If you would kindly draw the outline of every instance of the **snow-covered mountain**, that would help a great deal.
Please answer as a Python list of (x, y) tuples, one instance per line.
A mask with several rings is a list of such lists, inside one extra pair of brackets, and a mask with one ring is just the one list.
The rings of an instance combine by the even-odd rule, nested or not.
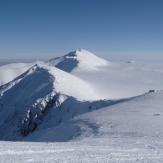
[[(152, 141), (156, 143), (159, 139), (159, 138), (163, 138), (163, 134), (162, 119), (163, 111), (162, 107), (163, 103), (163, 91), (157, 91), (153, 92), (149, 92), (139, 96), (123, 100), (124, 101), (115, 101), (115, 103), (110, 103), (106, 101), (102, 109), (95, 110), (91, 112), (87, 112), (81, 115), (76, 116), (64, 122), (56, 128), (51, 126), (50, 131), (48, 127), (45, 134), (41, 130), (36, 132), (28, 138), (32, 140), (35, 139), (41, 141), (41, 140), (52, 141), (63, 141), (71, 139), (78, 140), (91, 141), (91, 139), (109, 139), (110, 141), (114, 140), (121, 141), (121, 143), (125, 143), (121, 139), (127, 139), (133, 141), (136, 137), (143, 141)], [(45, 130), (45, 125), (42, 125), (42, 130)], [(47, 119), (53, 121), (55, 119)]]
[[(116, 61), (108, 60), (98, 57), (94, 54), (82, 49), (71, 52), (64, 56), (59, 57), (52, 59), (46, 63), (51, 67), (55, 67), (77, 78), (81, 80), (91, 87), (92, 90), (94, 90), (96, 95), (101, 99), (116, 99), (130, 97), (142, 94), (150, 89), (154, 89), (158, 90), (163, 89), (162, 85), (163, 79), (163, 70), (162, 72), (163, 67), (162, 63), (157, 61), (157, 59), (150, 61), (149, 62), (148, 58), (142, 60), (136, 59), (133, 60), (129, 58), (129, 59), (122, 61)], [(0, 67), (0, 81), (4, 84), (14, 79), (18, 75), (22, 72), (26, 71), (28, 68), (37, 63), (33, 63), (29, 64), (23, 64), (21, 67), (21, 64), (14, 64), (17, 68), (13, 70), (12, 65), (13, 64)], [(11, 74), (7, 72), (11, 72)]]
[[(23, 64), (11, 64), (0, 67), (0, 79), (1, 83), (0, 90), (0, 140), (7, 140), (28, 141), (28, 143), (19, 144), (15, 143), (13, 148), (0, 142), (0, 160), (15, 162), (22, 162), (22, 158), (26, 158), (25, 163), (26, 161), (39, 162), (78, 162), (78, 160), (89, 162), (120, 162), (124, 163), (139, 162), (162, 162), (163, 158), (163, 135), (162, 118), (163, 92), (154, 90), (163, 90), (163, 65), (156, 61), (148, 62), (146, 60), (122, 61), (109, 61), (101, 58), (85, 50), (82, 49), (71, 52), (64, 56), (52, 59), (47, 62), (42, 62)], [(54, 142), (51, 144), (37, 144), (33, 143), (29, 144), (29, 141), (33, 142), (37, 141), (42, 142)], [(32, 154), (32, 160), (28, 159)], [(54, 143), (55, 142), (64, 142), (62, 143)]]
[(92, 53), (88, 51), (83, 49), (78, 49), (80, 50), (73, 51), (69, 53), (66, 55), (52, 59), (49, 61), (50, 65), (53, 65), (58, 68), (67, 72), (70, 72), (75, 70), (84, 71), (89, 71), (98, 70), (102, 67), (104, 67), (109, 65), (112, 64), (108, 61), (98, 57)]
[[(92, 109), (91, 102), (94, 103), (93, 101), (102, 99), (90, 84), (79, 78), (69, 73), (57, 68), (57, 64), (56, 66), (43, 62), (38, 62), (33, 66), (34, 63), (28, 64), (12, 64), (0, 67), (3, 73), (10, 71), (11, 73), (6, 74), (7, 78), (9, 76), (8, 80), (14, 79), (6, 84), (5, 84), (0, 87), (0, 131), (4, 134), (0, 134), (0, 138), (6, 140), (13, 140), (27, 135), (35, 130), (43, 120), (45, 115), (49, 112), (50, 109), (55, 110), (57, 117), (59, 116), (58, 109), (62, 110), (62, 104), (64, 103), (65, 106), (71, 106), (72, 108), (69, 108), (70, 115), (66, 114), (61, 115), (62, 118), (67, 119), (67, 118), (75, 115)], [(82, 55), (81, 58), (85, 56), (87, 58), (91, 57), (96, 59), (99, 58), (88, 52), (86, 54)], [(76, 111), (72, 109), (78, 107), (83, 108)], [(58, 118), (56, 118), (54, 124), (58, 125)], [(95, 68), (95, 64), (93, 64), (89, 67)], [(3, 77), (1, 81), (6, 82)], [(97, 104), (96, 109), (99, 108), (98, 103)], [(81, 60), (82, 66), (84, 60)], [(25, 71), (20, 75), (18, 73)], [(29, 67), (32, 66), (26, 71), (25, 70)], [(103, 101), (104, 105), (107, 102)], [(65, 112), (64, 108), (62, 112)], [(85, 62), (88, 64), (89, 61)], [(80, 51), (75, 51), (78, 53)], [(80, 103), (81, 101), (81, 107), (79, 103)], [(102, 65), (102, 58), (101, 63)], [(101, 107), (101, 100), (100, 105)]]
[(23, 73), (28, 70), (31, 66), (35, 64), (36, 63), (11, 63), (13, 64), (9, 64), (1, 66), (0, 67), (0, 86), (5, 84), (9, 82)]
[[(109, 66), (107, 65), (112, 64), (108, 61), (98, 57), (92, 53), (88, 51), (83, 49), (78, 49), (80, 50), (73, 51), (63, 56), (54, 58), (50, 60), (47, 62), (48, 64), (56, 67), (67, 72), (68, 72), (75, 70), (86, 71), (99, 70), (101, 66), (102, 67)], [(41, 62), (34, 62), (32, 63), (15, 63), (9, 64), (2, 66), (0, 66), (0, 86), (5, 84), (9, 82), (20, 75), (26, 71), (31, 67), (36, 64)]]
[[(7, 130), (0, 135), (1, 138), (15, 138), (19, 129), (25, 136), (36, 127), (36, 124), (40, 122), (45, 113), (50, 109), (60, 107), (63, 102), (68, 99), (72, 99), (69, 105), (73, 105), (77, 100), (82, 101), (94, 101), (101, 98), (96, 93), (91, 87), (91, 85), (72, 75), (63, 71), (52, 66), (48, 66), (47, 64), (43, 63), (38, 63), (30, 68), (30, 69), (12, 81), (0, 87), (0, 113), (1, 111), (0, 118), (0, 131), (4, 130), (4, 126)], [(13, 125), (9, 124), (12, 122)]]
[[(157, 91), (155, 92), (147, 93), (143, 95), (130, 99), (124, 101), (104, 108), (76, 116), (72, 117), (64, 121), (61, 119), (57, 119), (59, 123), (57, 126), (52, 126), (58, 116), (54, 114), (59, 113), (59, 116), (63, 114), (62, 110), (51, 114), (45, 117), (45, 122), (40, 125), (39, 129), (34, 132), (23, 139), (29, 142), (0, 142), (0, 148), (1, 152), (0, 156), (0, 160), (7, 163), (14, 162), (66, 162), (64, 163), (73, 162), (94, 162), (125, 163), (162, 163), (163, 157), (163, 134), (162, 119), (163, 111), (162, 107), (163, 103), (163, 91)], [(66, 103), (65, 108), (71, 109), (72, 107)], [(69, 110), (67, 110), (65, 114), (69, 114)], [(81, 107), (80, 102), (77, 106)]]
[(49, 64), (58, 68), (66, 72), (68, 72), (77, 77), (83, 80), (89, 84), (96, 92), (101, 98), (112, 99), (126, 98), (142, 94), (150, 89), (154, 89), (158, 90), (163, 89), (162, 83), (163, 81), (163, 65), (158, 63), (157, 59), (151, 61), (147, 58), (142, 60), (143, 59), (138, 59), (130, 60), (130, 57), (128, 60), (114, 61), (109, 61), (105, 59), (98, 57), (94, 54), (82, 49), (71, 52), (64, 56), (55, 58), (49, 61)]

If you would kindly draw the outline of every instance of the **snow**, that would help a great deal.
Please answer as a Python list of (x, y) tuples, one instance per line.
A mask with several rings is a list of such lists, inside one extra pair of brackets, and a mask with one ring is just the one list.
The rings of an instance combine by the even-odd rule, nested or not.
[(64, 56), (53, 59), (47, 62), (40, 62), (28, 64), (11, 64), (0, 67), (0, 80), (3, 85), (0, 88), (0, 162), (98, 162), (121, 163), (151, 163), (155, 162), (159, 163), (163, 163), (163, 129), (162, 125), (163, 105), (163, 66), (161, 60), (145, 58), (143, 59), (130, 58), (113, 60), (106, 60), (96, 56), (90, 52), (82, 49), (71, 52)]
[(9, 64), (1, 66), (0, 67), (0, 86), (5, 84), (9, 82), (26, 71), (33, 65), (35, 64), (33, 63), (11, 63), (13, 64)]
[[(163, 100), (162, 102), (163, 95), (163, 91), (158, 91), (154, 93), (148, 93), (132, 98), (127, 99), (122, 102), (115, 102), (114, 105), (110, 103), (106, 103), (105, 106), (109, 105), (105, 108), (103, 103), (98, 110), (91, 112), (79, 115), (67, 120), (58, 126), (53, 128), (53, 125), (49, 130), (49, 126), (46, 130), (45, 124), (36, 132), (30, 136), (28, 140), (43, 141), (55, 141), (55, 138), (58, 142), (58, 135), (64, 135), (64, 140), (74, 140), (87, 139), (91, 140), (93, 138), (108, 138), (110, 139), (115, 137), (117, 138), (121, 138), (125, 137), (129, 139), (133, 139), (138, 138), (155, 140), (159, 138), (163, 138), (162, 120), (162, 116), (163, 112), (162, 108)], [(47, 117), (48, 124), (54, 124), (54, 120)], [(84, 105), (78, 104), (78, 112), (82, 106), (84, 110)], [(68, 133), (64, 134), (68, 130), (73, 132)], [(46, 131), (46, 134), (42, 132), (42, 130)], [(91, 106), (97, 106), (97, 102), (95, 105)], [(60, 142), (62, 139), (60, 136)], [(73, 105), (71, 108), (73, 109)]]
[(92, 53), (88, 51), (83, 49), (78, 49), (80, 50), (73, 51), (62, 57), (55, 58), (50, 60), (50, 64), (55, 66), (58, 67), (58, 68), (68, 72), (76, 70), (85, 71), (97, 71), (101, 68), (99, 67), (103, 67), (107, 66), (111, 64), (110, 62), (98, 57)]
[[(0, 142), (0, 158), (1, 162), (62, 162), (66, 163), (71, 162), (94, 162), (129, 163), (152, 163), (154, 162), (161, 163), (163, 159), (163, 137), (162, 118), (163, 112), (162, 108), (163, 102), (162, 100), (163, 96), (163, 91), (159, 91), (155, 93), (145, 94), (141, 96), (133, 98), (121, 103), (91, 112), (77, 116), (72, 119), (62, 123), (58, 127), (44, 130), (44, 134), (40, 134), (45, 138), (47, 136), (55, 139), (56, 134), (63, 136), (67, 136), (66, 132), (74, 128), (73, 132), (72, 134), (76, 137), (69, 139), (72, 141), (54, 142), (33, 142), (39, 140), (35, 137), (31, 138), (31, 142)], [(75, 134), (80, 131), (80, 134)], [(62, 127), (65, 130), (61, 130)]]
[[(74, 76), (65, 72), (54, 67), (48, 66), (42, 63), (38, 63), (38, 64), (32, 67), (27, 71), (23, 74), (18, 77), (14, 80), (5, 85), (0, 88), (0, 112), (1, 110), (0, 119), (0, 132), (5, 131), (0, 136), (1, 139), (10, 140), (10, 139), (14, 140), (20, 137), (20, 132), (16, 132), (19, 130), (25, 135), (34, 130), (36, 124), (38, 125), (42, 122), (46, 112), (52, 107), (56, 108), (60, 106), (66, 99), (66, 94), (70, 99), (70, 104), (75, 102), (75, 100), (71, 100), (71, 98), (75, 98), (77, 100), (84, 101), (88, 100), (92, 101), (99, 98), (93, 90), (88, 84)], [(10, 102), (7, 101), (10, 99)], [(55, 120), (59, 121), (58, 119)]]
[(163, 66), (160, 57), (150, 58), (139, 56), (132, 58), (128, 56), (128, 58), (124, 57), (124, 59), (117, 56), (112, 59), (108, 60), (98, 57), (94, 54), (85, 50), (81, 49), (82, 50), (78, 50), (68, 53), (67, 55), (50, 60), (49, 64), (52, 65), (81, 79), (90, 85), (95, 91), (101, 99), (105, 98), (106, 99), (114, 99), (125, 98), (134, 96), (142, 94), (147, 91), (151, 89), (163, 89), (162, 82), (163, 84), (163, 70), (162, 72)]
[[(38, 67), (42, 68), (50, 74), (48, 75), (52, 77), (54, 81), (54, 84), (53, 82), (54, 87), (53, 89), (57, 92), (71, 96), (72, 96), (80, 100), (95, 100), (100, 98), (96, 93), (91, 87), (90, 85), (81, 79), (78, 78), (72, 75), (54, 67), (53, 67), (41, 62), (39, 62), (38, 64), (37, 62), (37, 67), (40, 66)], [(1, 94), (4, 94), (3, 93), (11, 88), (22, 80), (22, 74), (21, 76), (12, 81), (3, 87), (7, 87), (1, 91)], [(32, 66), (25, 74), (26, 74), (25, 77), (33, 73), (33, 68)], [(38, 90), (43, 88), (48, 83), (44, 83), (38, 87), (35, 91), (39, 91)], [(24, 79), (24, 74), (23, 76)], [(34, 81), (34, 76), (33, 79)], [(29, 82), (30, 84), (30, 81)]]
[(91, 142), (93, 143), (89, 144), (87, 142), (67, 143), (41, 143), (9, 142), (1, 142), (1, 144), (0, 149), (4, 151), (0, 154), (0, 158), (1, 162), (8, 162), (6, 163), (16, 162), (20, 163), (21, 162), (57, 162), (70, 163), (68, 162), (75, 163), (82, 162), (86, 163), (93, 162), (99, 162), (120, 163), (136, 163), (134, 162), (143, 163), (152, 163), (154, 162), (161, 163), (163, 158), (163, 155), (160, 150), (156, 152), (152, 149), (150, 149), (146, 147), (138, 148), (137, 147), (133, 149), (130, 147), (126, 148), (125, 146), (122, 148), (118, 146), (113, 146), (116, 144), (121, 143), (123, 142), (113, 142), (109, 144), (108, 141), (104, 144), (100, 144), (94, 141)]
[(92, 85), (91, 86), (95, 89), (99, 96), (103, 96), (101, 97), (108, 99), (116, 99), (130, 97), (142, 94), (147, 91), (151, 89), (162, 90), (163, 88), (163, 73), (162, 68), (163, 70), (163, 65), (160, 61), (156, 59), (151, 61), (152, 60), (145, 59), (147, 60), (141, 60), (137, 58), (134, 63), (126, 63), (126, 61), (109, 61), (112, 63), (110, 66), (106, 66), (102, 68), (98, 71), (84, 72), (76, 69), (70, 73), (74, 75)]
[(91, 85), (85, 82), (85, 81), (65, 72), (60, 70), (53, 67), (48, 67), (48, 69), (49, 73), (56, 77), (54, 78), (56, 79), (54, 84), (56, 91), (62, 93), (60, 94), (65, 94), (71, 96), (72, 96), (80, 100), (96, 100), (100, 98), (102, 98), (98, 96), (98, 95), (91, 86)]

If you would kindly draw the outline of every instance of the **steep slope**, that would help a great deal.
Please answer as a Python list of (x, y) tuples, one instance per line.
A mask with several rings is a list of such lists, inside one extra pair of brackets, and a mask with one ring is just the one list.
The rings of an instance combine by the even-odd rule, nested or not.
[[(98, 162), (121, 163), (162, 163), (163, 157), (163, 129), (162, 125), (163, 121), (162, 117), (163, 113), (163, 91), (156, 91), (158, 92), (148, 93), (138, 97), (133, 98), (127, 101), (124, 101), (113, 106), (106, 107), (102, 109), (80, 115), (66, 121), (62, 122), (57, 126), (53, 127), (51, 126), (44, 128), (46, 126), (40, 126), (39, 130), (25, 138), (24, 140), (33, 142), (9, 142), (0, 142), (0, 148), (1, 152), (0, 159), (3, 162), (62, 162), (66, 163), (71, 162)], [(54, 142), (43, 142), (37, 143), (33, 141), (52, 141)], [(61, 143), (55, 141), (64, 141)]]
[(96, 71), (100, 69), (100, 67), (108, 66), (110, 64), (109, 61), (107, 61), (103, 59), (98, 57), (92, 53), (86, 50), (82, 49), (74, 51), (73, 51), (64, 56), (55, 58), (50, 60), (49, 63), (52, 65), (56, 66), (58, 68), (67, 72), (70, 72), (75, 70), (86, 71), (91, 71), (96, 70)]
[[(35, 65), (27, 71), (9, 83), (0, 87), (0, 130), (2, 134), (0, 134), (0, 138), (8, 140), (15, 139), (20, 136), (21, 131), (22, 135), (27, 135), (31, 132), (34, 131), (39, 124), (40, 124), (44, 117), (51, 108), (55, 109), (60, 108), (62, 104), (65, 100), (69, 99), (69, 105), (75, 104), (77, 100), (81, 101), (96, 100), (100, 98), (88, 84), (74, 76), (58, 69), (54, 67), (48, 66), (40, 62), (39, 65)], [(87, 109), (89, 103), (87, 101)], [(77, 105), (74, 106), (77, 107)]]
[(28, 70), (31, 66), (35, 64), (36, 63), (11, 63), (13, 64), (9, 64), (1, 66), (0, 67), (0, 86), (5, 84), (11, 81), (15, 78), (23, 73)]
[[(0, 87), (1, 92), (0, 90), (1, 95), (5, 94), (3, 93), (10, 89), (17, 84), (21, 82), (20, 81), (26, 77), (28, 77), (32, 74), (33, 76), (29, 78), (29, 83), (32, 81), (36, 81), (35, 84), (37, 85), (38, 80), (41, 79), (41, 75), (46, 72), (48, 74), (49, 74), (48, 78), (52, 79), (53, 83), (53, 89), (57, 92), (70, 96), (72, 96), (80, 100), (93, 100), (101, 98), (102, 97), (99, 97), (91, 87), (91, 86), (82, 80), (72, 75), (54, 67), (46, 65), (46, 64), (40, 62), (21, 75), (19, 76), (9, 83)], [(40, 69), (45, 71), (41, 71), (41, 73), (37, 73), (40, 72)], [(44, 82), (45, 84), (45, 85), (49, 82)], [(39, 74), (39, 76), (38, 76), (34, 74)], [(40, 89), (44, 86), (40, 87)], [(24, 86), (26, 84), (25, 82)]]
[(122, 139), (128, 139), (128, 141), (134, 140), (136, 144), (137, 139), (141, 140), (152, 141), (156, 141), (163, 138), (163, 129), (162, 125), (163, 121), (162, 119), (163, 111), (162, 107), (163, 105), (163, 91), (158, 91), (151, 93), (149, 93), (119, 102), (115, 103), (109, 103), (107, 102), (100, 107), (107, 105), (112, 105), (102, 109), (77, 116), (72, 119), (62, 123), (59, 127), (53, 127), (46, 129), (46, 134), (42, 131), (46, 128), (43, 127), (43, 130), (38, 132), (31, 136), (31, 140), (37, 139), (38, 140), (56, 141), (75, 140), (73, 141), (84, 139), (91, 141), (91, 139), (107, 139), (111, 140), (116, 138), (117, 140)]
[[(0, 123), (1, 139), (6, 139), (13, 138), (13, 139), (20, 134), (18, 130), (20, 130), (20, 126), (23, 120), (23, 117), (25, 117), (26, 113), (37, 101), (37, 100), (41, 99), (45, 97), (49, 94), (52, 93), (53, 87), (53, 80), (49, 77), (51, 77), (46, 70), (35, 65), (35, 66), (30, 69), (22, 75), (13, 81), (2, 87), (0, 93), (1, 91), (0, 104)], [(41, 108), (40, 111), (37, 112), (41, 112)]]

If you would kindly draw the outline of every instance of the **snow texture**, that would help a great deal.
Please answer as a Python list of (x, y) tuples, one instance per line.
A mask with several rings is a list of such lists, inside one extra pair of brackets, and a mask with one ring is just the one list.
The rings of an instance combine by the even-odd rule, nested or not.
[(42, 62), (23, 64), (18, 63), (5, 65), (0, 67), (0, 141), (0, 162), (72, 162), (98, 162), (121, 163), (155, 163), (163, 163), (163, 126), (162, 128), (163, 104), (163, 85), (163, 66), (161, 61), (155, 60), (150, 61), (146, 58), (143, 60), (126, 58), (128, 60), (109, 61), (101, 58), (85, 50), (81, 49), (69, 53), (65, 56), (52, 59), (47, 62)]

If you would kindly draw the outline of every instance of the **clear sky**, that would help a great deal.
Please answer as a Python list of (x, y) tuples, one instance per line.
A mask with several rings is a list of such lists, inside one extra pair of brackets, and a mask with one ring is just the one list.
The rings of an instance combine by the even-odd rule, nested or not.
[(0, 0), (0, 59), (5, 58), (9, 59), (14, 58), (46, 58), (67, 53), (68, 52), (75, 49), (82, 48), (89, 50), (99, 55), (106, 56), (110, 54), (135, 54), (133, 55), (147, 54), (151, 55), (158, 54), (163, 54), (163, 0)]

